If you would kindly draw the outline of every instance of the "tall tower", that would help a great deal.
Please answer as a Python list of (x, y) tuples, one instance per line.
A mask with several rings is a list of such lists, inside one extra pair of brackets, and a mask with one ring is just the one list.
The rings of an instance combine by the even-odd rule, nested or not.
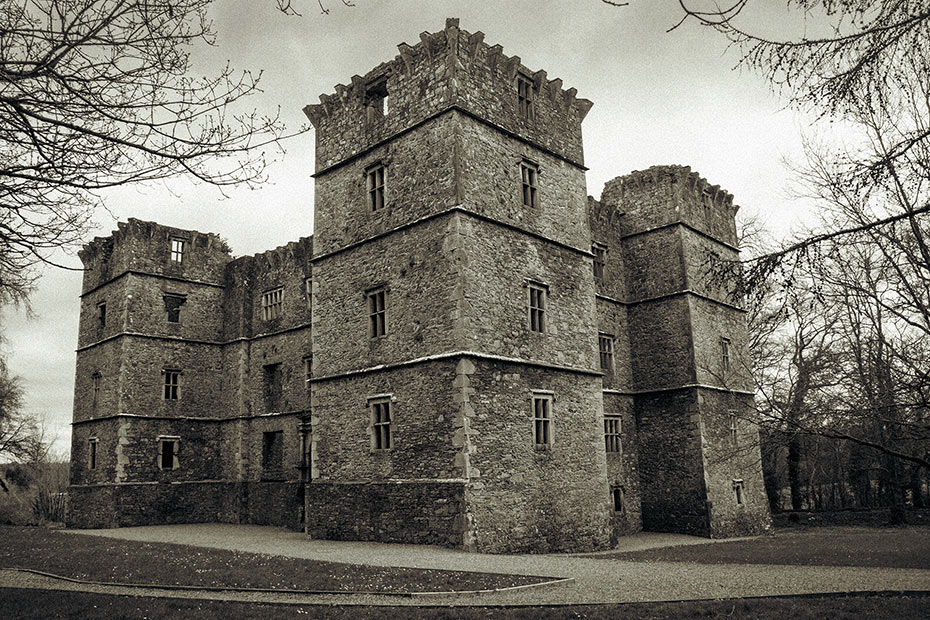
[(768, 526), (769, 516), (761, 472), (758, 435), (752, 413), (752, 384), (748, 366), (746, 318), (723, 266), (738, 259), (733, 197), (684, 166), (657, 166), (607, 182), (601, 200), (602, 206), (618, 214), (627, 300), (626, 305), (631, 366), (631, 383), (637, 426), (643, 528), (655, 531), (672, 531), (717, 537), (756, 533)]
[(215, 520), (219, 513), (206, 498), (222, 496), (220, 490), (199, 486), (196, 493), (188, 493), (188, 482), (219, 479), (223, 476), (218, 426), (219, 418), (225, 416), (221, 343), (224, 319), (218, 309), (224, 297), (224, 270), (230, 251), (220, 237), (129, 219), (109, 237), (95, 239), (79, 253), (85, 268), (82, 292), (75, 383), (69, 523), (81, 527), (108, 527), (146, 523)]
[(488, 552), (574, 550), (604, 547), (610, 539), (609, 501), (603, 445), (601, 375), (597, 367), (597, 328), (580, 125), (592, 104), (541, 71), (528, 70), (517, 58), (483, 42), (483, 33), (467, 33), (451, 18), (442, 32), (421, 34), (418, 45), (398, 45), (400, 55), (304, 109), (316, 129), (316, 210), (313, 263), (313, 478), (306, 493), (310, 535), (451, 544)]

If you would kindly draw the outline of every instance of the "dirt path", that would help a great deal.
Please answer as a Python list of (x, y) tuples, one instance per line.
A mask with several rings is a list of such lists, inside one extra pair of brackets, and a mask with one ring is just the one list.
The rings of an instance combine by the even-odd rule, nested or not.
[[(273, 593), (174, 591), (161, 588), (133, 589), (129, 594), (250, 601), (380, 605), (439, 603), (461, 605), (483, 605), (638, 602), (836, 592), (891, 590), (930, 590), (930, 570), (881, 568), (677, 563), (673, 562), (639, 562), (565, 555), (487, 555), (423, 546), (309, 540), (302, 534), (271, 527), (213, 524), (201, 524), (68, 532), (68, 535), (93, 535), (141, 541), (162, 542), (357, 564), (541, 575), (574, 579), (572, 584), (477, 595), (456, 595), (433, 598), (357, 595), (334, 595), (314, 596)], [(116, 594), (126, 594), (126, 589), (115, 586), (91, 586), (57, 581), (35, 575), (1, 571), (0, 586), (70, 589)], [(643, 534), (625, 540), (624, 551), (682, 544), (707, 544), (707, 540), (677, 535)]]

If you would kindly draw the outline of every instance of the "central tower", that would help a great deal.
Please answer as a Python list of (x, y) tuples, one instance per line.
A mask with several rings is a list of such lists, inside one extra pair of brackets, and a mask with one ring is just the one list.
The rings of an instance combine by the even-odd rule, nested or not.
[(603, 410), (594, 283), (580, 125), (592, 104), (541, 71), (531, 71), (497, 45), (486, 46), (483, 33), (464, 33), (451, 18), (442, 32), (421, 34), (418, 45), (398, 45), (399, 55), (304, 109), (316, 130), (316, 213), (313, 251), (312, 480), (307, 489), (307, 524), (312, 536), (455, 545), (486, 552), (580, 550), (606, 546), (610, 538), (610, 513), (602, 423)]

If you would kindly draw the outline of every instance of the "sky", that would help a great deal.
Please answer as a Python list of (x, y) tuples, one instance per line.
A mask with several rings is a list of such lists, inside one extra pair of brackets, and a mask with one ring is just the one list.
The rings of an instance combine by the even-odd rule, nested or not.
[[(322, 16), (315, 0), (292, 0), (303, 16), (286, 16), (276, 11), (272, 0), (260, 2), (216, 2), (212, 13), (218, 37), (215, 46), (192, 49), (195, 74), (214, 74), (227, 62), (234, 68), (261, 72), (262, 91), (250, 104), (266, 113), (278, 112), (291, 130), (308, 125), (301, 109), (324, 94), (396, 56), (399, 42), (418, 43), (420, 33), (442, 31), (446, 17), (459, 17), (462, 30), (485, 32), (485, 44), (501, 44), (506, 55), (518, 55), (530, 70), (543, 70), (595, 103), (583, 125), (588, 194), (598, 197), (606, 180), (654, 165), (685, 164), (733, 194), (745, 213), (758, 213), (776, 236), (786, 235), (810, 219), (811, 206), (790, 196), (791, 174), (785, 162), (801, 160), (801, 136), (810, 129), (810, 117), (790, 109), (763, 79), (738, 65), (739, 52), (713, 31), (690, 24), (666, 33), (681, 17), (678, 0), (632, 0), (628, 7), (611, 7), (597, 0), (429, 0), (354, 0), (354, 7), (345, 7), (341, 0), (322, 0), (331, 13)], [(228, 240), (235, 255), (255, 254), (313, 233), (313, 131), (288, 140), (280, 150), (271, 150), (267, 181), (260, 189), (225, 189), (225, 196), (215, 188), (180, 180), (143, 187), (121, 188), (104, 196), (106, 207), (95, 213), (95, 229), (88, 237), (107, 235), (129, 217), (218, 234)], [(81, 276), (76, 249), (55, 259), (78, 270), (47, 269), (31, 299), (32, 316), (20, 308), (3, 308), (0, 323), (9, 370), (23, 380), (26, 410), (44, 421), (55, 455), (66, 457), (69, 449)], [(792, 23), (784, 2), (759, 2), (747, 20), (765, 33), (806, 26)]]

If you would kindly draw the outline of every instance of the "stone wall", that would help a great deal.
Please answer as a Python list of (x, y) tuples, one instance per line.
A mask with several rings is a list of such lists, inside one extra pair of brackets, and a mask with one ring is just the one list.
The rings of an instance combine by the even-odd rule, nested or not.
[[(611, 510), (612, 543), (616, 537), (632, 534), (642, 529), (642, 518), (639, 461), (640, 446), (633, 397), (628, 395), (612, 394), (604, 394), (604, 415), (619, 415), (621, 419), (621, 452), (606, 452), (607, 478), (609, 488), (620, 487), (622, 495), (622, 510)], [(612, 497), (610, 503), (613, 508)]]
[[(457, 116), (449, 112), (339, 167), (318, 176), (316, 182), (314, 248), (317, 256), (322, 255), (449, 208), (459, 202), (456, 190), (457, 164), (454, 147)], [(384, 207), (373, 211), (369, 203), (366, 172), (372, 166), (379, 163), (385, 166)]]
[[(490, 354), (586, 369), (593, 371), (597, 368), (597, 329), (590, 256), (463, 214), (460, 218), (461, 243), (465, 258), (463, 265), (464, 290), (463, 311), (466, 349)], [(544, 333), (532, 331), (529, 326), (529, 298), (528, 287), (533, 284), (547, 287)]]
[[(593, 550), (607, 547), (610, 537), (607, 474), (604, 448), (600, 378), (596, 375), (564, 372), (530, 366), (476, 359), (469, 380), (471, 414), (469, 441), (470, 482), (466, 496), (476, 550), (483, 552), (540, 552)], [(534, 390), (551, 396), (551, 446), (541, 450), (535, 445), (533, 404)]]
[(648, 530), (674, 532), (705, 536), (709, 535), (702, 451), (701, 418), (697, 403), (697, 396), (693, 388), (652, 394), (638, 395), (635, 400), (636, 424), (639, 442), (639, 465), (641, 489), (643, 527)]
[[(315, 376), (324, 376), (386, 363), (393, 363), (454, 350), (453, 314), (455, 309), (452, 293), (457, 284), (451, 259), (446, 248), (446, 236), (450, 234), (450, 214), (316, 261), (314, 265), (314, 319), (313, 360)], [(386, 294), (386, 335), (371, 338), (367, 292), (383, 287)]]
[[(705, 476), (710, 517), (710, 536), (716, 538), (758, 534), (771, 526), (767, 498), (762, 478), (758, 429), (751, 395), (700, 389), (698, 396), (702, 411), (702, 425), (704, 452)], [(734, 487), (736, 480), (743, 484), (738, 502)], [(730, 429), (731, 420), (735, 425), (735, 433)]]
[(463, 543), (464, 481), (391, 481), (358, 483), (316, 480), (307, 487), (307, 529), (310, 537), (337, 540), (374, 540), (383, 542), (429, 544), (451, 547), (461, 547)]
[[(583, 169), (516, 138), (490, 130), (483, 123), (459, 113), (456, 139), (461, 145), (462, 202), (468, 209), (485, 216), (587, 252), (591, 249), (591, 238), (587, 224), (585, 176)], [(530, 162), (537, 167), (536, 207), (523, 205), (521, 162)]]
[[(314, 448), (318, 471), (317, 479), (335, 481), (369, 481), (421, 479), (459, 479), (463, 475), (454, 463), (458, 449), (453, 443), (455, 407), (453, 402), (454, 358), (315, 382), (313, 386)], [(391, 402), (393, 448), (388, 450), (375, 450), (372, 439), (372, 411), (369, 398), (389, 395)]]

